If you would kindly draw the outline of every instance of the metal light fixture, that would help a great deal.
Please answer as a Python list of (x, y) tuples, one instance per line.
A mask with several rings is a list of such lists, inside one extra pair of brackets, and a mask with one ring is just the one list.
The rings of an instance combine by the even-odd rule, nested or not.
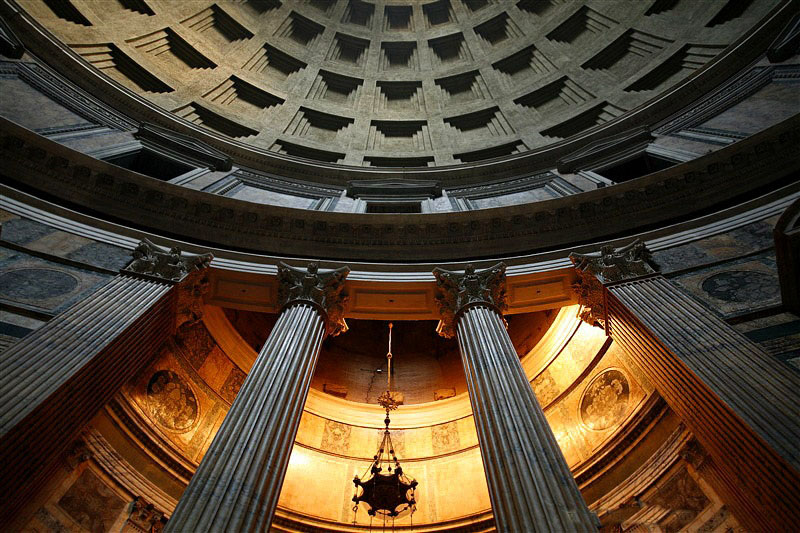
[(386, 411), (385, 426), (382, 440), (370, 466), (363, 476), (370, 476), (363, 481), (356, 475), (353, 481), (355, 486), (354, 503), (354, 524), (359, 504), (364, 502), (368, 507), (367, 512), (371, 520), (377, 515), (382, 516), (385, 524), (386, 518), (394, 519), (402, 515), (413, 514), (416, 509), (415, 491), (418, 482), (405, 474), (395, 453), (389, 428), (390, 420), (389, 412), (398, 408), (398, 404), (391, 391), (392, 331), (392, 323), (389, 323), (389, 346), (387, 354), (387, 390), (379, 396), (378, 402)]

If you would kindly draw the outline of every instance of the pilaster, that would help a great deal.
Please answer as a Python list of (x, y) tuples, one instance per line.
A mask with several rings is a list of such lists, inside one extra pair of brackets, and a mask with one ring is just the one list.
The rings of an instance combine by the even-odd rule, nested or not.
[[(651, 263), (645, 245), (637, 241), (623, 248), (604, 247), (598, 254), (571, 254), (580, 280), (576, 287), (582, 304), (588, 307), (583, 316), (601, 323), (652, 383), (671, 408), (682, 418), (714, 463), (713, 475), (720, 495), (736, 517), (748, 530), (784, 530), (800, 521), (800, 424), (796, 411), (800, 402), (800, 378), (659, 274)], [(603, 308), (593, 307), (595, 302), (603, 302)]]
[(462, 357), (497, 530), (505, 532), (540, 531), (596, 531), (598, 526), (597, 519), (587, 508), (521, 365), (515, 349), (509, 337), (501, 313), (505, 306), (505, 265), (501, 263), (487, 270), (477, 271), (470, 264), (463, 274), (437, 269), (433, 270), (437, 281), (437, 296), (442, 318), (437, 331), (445, 337), (457, 336)]

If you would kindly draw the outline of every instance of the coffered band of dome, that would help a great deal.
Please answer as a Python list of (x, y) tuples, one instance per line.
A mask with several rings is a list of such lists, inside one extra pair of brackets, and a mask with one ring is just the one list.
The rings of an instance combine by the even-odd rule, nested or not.
[(800, 117), (795, 116), (748, 138), (694, 160), (633, 181), (572, 196), (529, 204), (468, 212), (404, 215), (354, 214), (310, 211), (261, 205), (208, 194), (161, 182), (78, 153), (3, 119), (0, 147), (8, 178), (24, 188), (66, 201), (86, 211), (126, 222), (143, 229), (193, 240), (199, 234), (207, 242), (225, 248), (302, 257), (389, 262), (442, 261), (531, 253), (552, 248), (573, 246), (631, 232), (631, 213), (635, 216), (637, 230), (677, 222), (735, 203), (764, 190), (789, 183), (800, 167), (800, 157), (795, 148), (800, 138)]
[(770, 46), (775, 36), (793, 15), (792, 4), (788, 2), (779, 4), (745, 35), (695, 73), (661, 95), (632, 111), (566, 139), (535, 150), (491, 160), (447, 167), (404, 169), (350, 167), (299, 158), (260, 149), (190, 123), (159, 107), (102, 74), (54, 36), (28, 14), (5, 2), (0, 7), (0, 13), (10, 21), (12, 28), (25, 45), (74, 83), (103, 101), (122, 124), (150, 122), (193, 137), (230, 156), (236, 164), (303, 180), (342, 185), (349, 180), (400, 176), (438, 181), (443, 185), (455, 186), (501, 179), (555, 166), (557, 161), (596, 141), (637, 127), (657, 125), (681, 110), (687, 102), (695, 101), (698, 95), (707, 93), (750, 64)]

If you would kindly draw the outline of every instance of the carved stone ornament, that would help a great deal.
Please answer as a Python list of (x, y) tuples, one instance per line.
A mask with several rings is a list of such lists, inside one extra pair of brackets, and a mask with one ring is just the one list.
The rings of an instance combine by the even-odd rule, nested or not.
[(688, 442), (680, 452), (680, 456), (684, 461), (692, 466), (697, 471), (707, 459), (707, 452), (694, 438)]
[(85, 442), (81, 437), (75, 441), (73, 443), (66, 452), (64, 457), (67, 468), (71, 471), (75, 470), (79, 465), (89, 460), (94, 455)]
[(456, 317), (466, 307), (473, 304), (485, 304), (493, 308), (500, 314), (507, 306), (505, 288), (505, 276), (506, 264), (501, 262), (486, 270), (476, 271), (473, 265), (467, 265), (463, 274), (438, 268), (433, 269), (433, 273), (436, 279), (436, 300), (440, 310), (441, 319), (436, 331), (445, 338), (453, 338), (456, 333)]
[(347, 331), (348, 327), (344, 318), (345, 306), (349, 298), (344, 289), (344, 282), (350, 270), (347, 266), (320, 274), (317, 262), (309, 263), (306, 270), (298, 269), (281, 262), (278, 267), (279, 292), (278, 297), (280, 308), (285, 307), (291, 303), (304, 301), (312, 303), (322, 309), (327, 314), (326, 327), (328, 335), (334, 336)]
[(577, 282), (571, 286), (576, 293), (578, 302), (581, 306), (578, 315), (580, 319), (590, 325), (606, 330), (606, 313), (604, 287), (594, 274), (581, 270), (577, 270)]
[(179, 247), (174, 247), (168, 250), (158, 246), (144, 238), (136, 247), (133, 252), (133, 261), (121, 272), (139, 275), (150, 278), (173, 282), (180, 282), (191, 273), (207, 268), (213, 258), (212, 254), (191, 255), (187, 256), (183, 255)]
[(162, 532), (167, 520), (163, 512), (156, 509), (153, 504), (149, 503), (139, 496), (132, 502), (130, 514), (125, 525), (127, 530), (148, 533), (158, 533)]
[(572, 252), (569, 257), (578, 271), (594, 275), (601, 283), (605, 284), (632, 279), (656, 273), (655, 269), (651, 266), (652, 262), (651, 254), (641, 240), (637, 239), (628, 245), (621, 248), (615, 248), (611, 245), (604, 245), (599, 252), (584, 254)]

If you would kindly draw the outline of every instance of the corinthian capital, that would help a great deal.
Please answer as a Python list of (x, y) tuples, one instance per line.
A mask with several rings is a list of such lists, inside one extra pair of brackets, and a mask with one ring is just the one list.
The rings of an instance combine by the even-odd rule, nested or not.
[(133, 261), (126, 267), (121, 272), (148, 278), (177, 283), (182, 281), (190, 274), (207, 268), (213, 258), (213, 254), (189, 255), (183, 254), (178, 246), (168, 249), (159, 247), (147, 239), (143, 239), (136, 247), (133, 252)]
[(473, 265), (468, 265), (463, 274), (438, 268), (433, 269), (433, 273), (436, 279), (436, 299), (440, 310), (441, 318), (437, 331), (442, 336), (448, 338), (455, 336), (457, 315), (467, 306), (475, 304), (485, 304), (495, 309), (500, 313), (507, 307), (505, 289), (505, 275), (506, 265), (502, 262), (486, 270), (476, 271)]
[(344, 319), (345, 305), (349, 297), (344, 290), (344, 282), (350, 270), (347, 266), (320, 274), (317, 262), (309, 263), (306, 270), (291, 267), (281, 262), (278, 267), (279, 292), (278, 296), (280, 308), (295, 302), (309, 302), (322, 310), (326, 315), (326, 329), (328, 334), (334, 336), (347, 331), (348, 327)]
[(652, 261), (650, 252), (642, 241), (637, 239), (628, 245), (620, 248), (615, 248), (611, 245), (604, 245), (599, 252), (585, 254), (571, 253), (569, 257), (579, 272), (593, 275), (603, 284), (632, 279), (656, 273), (650, 262)]

